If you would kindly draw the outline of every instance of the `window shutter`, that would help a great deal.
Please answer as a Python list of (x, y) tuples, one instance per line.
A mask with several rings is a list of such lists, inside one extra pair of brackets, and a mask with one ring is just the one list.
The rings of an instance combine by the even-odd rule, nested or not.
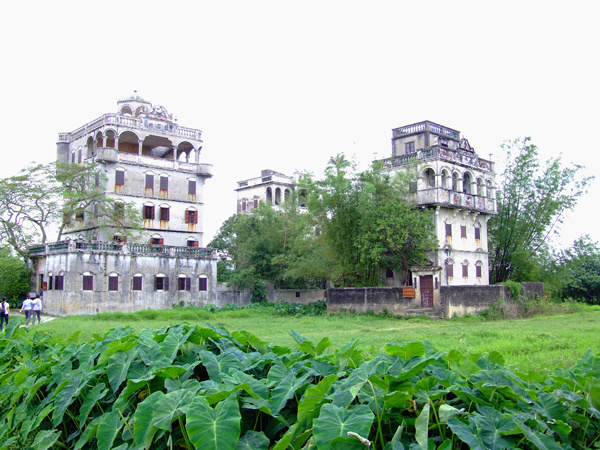
[(124, 185), (125, 173), (123, 170), (117, 170), (115, 174), (115, 185), (119, 185), (122, 186)]
[(473, 229), (475, 230), (475, 238), (476, 240), (480, 240), (481, 237), (480, 228), (476, 227), (478, 228)]
[(467, 231), (466, 226), (462, 225), (464, 226), (461, 226), (461, 238), (466, 238), (467, 236)]
[(93, 290), (93, 276), (89, 275), (84, 275), (83, 278), (83, 290), (85, 290), (89, 291)]
[(154, 175), (152, 174), (146, 174), (146, 179), (145, 188), (153, 189), (154, 185)]
[(482, 270), (481, 266), (476, 266), (476, 276), (477, 278), (481, 278), (482, 276)]
[(154, 279), (154, 290), (157, 291), (158, 289), (158, 285), (159, 279), (158, 281), (159, 277), (157, 276), (155, 276)]
[(160, 190), (168, 191), (168, 177), (165, 176), (161, 176), (160, 179)]
[(47, 287), (47, 290), (52, 290), (53, 284), (53, 276), (49, 276)]
[(196, 181), (194, 180), (189, 180), (188, 183), (188, 194), (196, 195)]
[(164, 277), (164, 288), (162, 288), (166, 291), (169, 291), (169, 279), (168, 277)]
[(193, 247), (199, 247), (199, 241), (194, 241), (194, 243)]
[(468, 276), (468, 265), (464, 264), (462, 266), (462, 276), (465, 278), (469, 277)]
[(142, 289), (142, 277), (140, 276), (134, 276), (133, 279), (133, 290), (141, 291)]
[(118, 276), (109, 276), (109, 281), (108, 290), (111, 291), (118, 291)]
[(446, 236), (448, 237), (452, 237), (452, 225), (450, 224), (446, 224)]
[(454, 265), (450, 264), (448, 265), (447, 266), (447, 273), (448, 277), (453, 277), (453, 266)]
[(188, 210), (186, 210), (185, 215), (185, 223), (190, 223), (190, 211)]
[(203, 277), (199, 278), (199, 290), (202, 291), (207, 291), (207, 278), (206, 278)]
[(185, 290), (187, 291), (191, 291), (191, 278), (187, 277), (185, 280)]

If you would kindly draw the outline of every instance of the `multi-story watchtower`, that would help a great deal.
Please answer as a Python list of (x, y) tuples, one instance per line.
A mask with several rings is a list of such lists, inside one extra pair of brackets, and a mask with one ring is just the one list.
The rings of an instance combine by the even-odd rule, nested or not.
[[(152, 104), (136, 94), (117, 102), (118, 112), (105, 114), (70, 133), (60, 133), (57, 145), (57, 161), (64, 163), (95, 162), (106, 176), (105, 191), (118, 202), (133, 203), (142, 215), (144, 227), (148, 234), (148, 243), (195, 247), (202, 246), (202, 223), (203, 187), (206, 179), (212, 177), (212, 165), (200, 163), (200, 155), (202, 147), (201, 130), (182, 127), (164, 107)], [(66, 236), (72, 238), (94, 239), (102, 241), (121, 241), (122, 237), (97, 226), (97, 218), (93, 211), (87, 211), (70, 224)]]
[(93, 205), (77, 214), (60, 241), (30, 248), (30, 258), (36, 282), (36, 291), (43, 293), (45, 310), (52, 314), (91, 314), (104, 311), (134, 311), (150, 308), (156, 309), (169, 308), (174, 304), (200, 305), (215, 302), (217, 293), (216, 278), (216, 251), (202, 247), (203, 230), (202, 225), (203, 191), (205, 180), (212, 176), (212, 165), (200, 163), (202, 143), (200, 130), (182, 127), (165, 108), (144, 100), (136, 94), (118, 102), (117, 112), (103, 115), (70, 133), (60, 133), (57, 145), (57, 161), (64, 163), (95, 162), (107, 180), (97, 178), (96, 185), (87, 188), (102, 189), (118, 204), (132, 203), (143, 218), (144, 231), (141, 241), (129, 242), (114, 229), (102, 227), (102, 218)]
[(489, 285), (488, 243), (487, 222), (496, 212), (494, 164), (489, 160), (481, 158), (457, 130), (428, 121), (425, 121), (393, 129), (392, 144), (392, 156), (382, 161), (391, 170), (400, 170), (416, 165), (420, 175), (417, 182), (411, 186), (410, 198), (416, 206), (431, 209), (439, 245), (431, 256), (433, 267), (439, 268), (436, 281), (443, 285)]
[[(236, 182), (238, 186), (235, 190), (237, 193), (237, 214), (251, 214), (258, 206), (261, 201), (271, 205), (277, 208), (285, 202), (289, 200), (295, 189), (296, 181), (294, 177), (285, 175), (275, 171), (269, 169), (261, 171), (261, 176), (248, 179)], [(304, 207), (303, 203), (300, 207)]]

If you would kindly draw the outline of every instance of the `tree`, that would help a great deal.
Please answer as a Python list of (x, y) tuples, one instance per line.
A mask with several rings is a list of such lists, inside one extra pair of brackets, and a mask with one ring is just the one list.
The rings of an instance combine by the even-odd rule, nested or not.
[(96, 164), (91, 163), (75, 164), (61, 164), (51, 163), (31, 165), (21, 170), (18, 175), (0, 180), (0, 237), (14, 249), (23, 258), (27, 257), (29, 247), (35, 244), (46, 244), (50, 227), (57, 227), (59, 241), (67, 225), (72, 223), (73, 217), (85, 211), (93, 212), (99, 219), (96, 224), (99, 228), (112, 228), (124, 235), (137, 236), (142, 228), (140, 214), (131, 204), (117, 204), (102, 188), (105, 178)]
[(562, 283), (561, 290), (561, 298), (568, 298), (583, 299), (592, 304), (600, 304), (600, 249), (597, 243), (593, 242), (587, 235), (576, 240), (571, 247), (561, 252), (560, 265), (562, 268), (560, 279)]
[(566, 212), (573, 209), (592, 178), (581, 175), (582, 165), (563, 166), (560, 157), (548, 160), (544, 166), (539, 163), (537, 147), (531, 143), (529, 137), (506, 142), (502, 147), (506, 154), (506, 165), (497, 194), (498, 214), (490, 220), (488, 229), (490, 250), (490, 282), (497, 283), (512, 279), (516, 281), (536, 281), (536, 274), (539, 268), (539, 252), (552, 234), (556, 232)]
[(0, 296), (4, 296), (10, 301), (17, 301), (22, 300), (29, 291), (30, 285), (30, 271), (25, 263), (19, 258), (12, 256), (9, 248), (0, 248)]
[(301, 256), (302, 242), (306, 239), (310, 239), (309, 217), (299, 212), (293, 195), (289, 202), (284, 203), (279, 211), (262, 202), (252, 215), (235, 215), (226, 220), (209, 246), (217, 249), (219, 281), (236, 283), (239, 287), (253, 287), (264, 281), (272, 283), (275, 288), (293, 288), (310, 287), (312, 281), (292, 269)]
[(317, 245), (322, 247), (320, 254), (324, 257), (329, 271), (329, 279), (340, 286), (377, 286), (381, 284), (381, 271), (391, 269), (406, 274), (412, 266), (422, 264), (427, 261), (427, 253), (437, 245), (429, 212), (413, 208), (407, 201), (410, 172), (394, 174), (385, 171), (377, 166), (357, 174), (355, 168), (342, 154), (330, 159), (323, 180), (313, 181), (309, 175), (302, 176), (300, 184), (307, 192), (307, 205), (321, 234), (317, 238)]

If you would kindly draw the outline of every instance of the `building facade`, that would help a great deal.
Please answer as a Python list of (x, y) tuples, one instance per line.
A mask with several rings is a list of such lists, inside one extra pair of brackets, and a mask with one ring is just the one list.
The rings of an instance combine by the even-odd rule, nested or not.
[(100, 226), (102, 219), (93, 205), (73, 218), (63, 234), (64, 241), (32, 248), (30, 255), (36, 275), (37, 291), (45, 289), (45, 308), (49, 313), (62, 314), (91, 313), (108, 310), (132, 311), (137, 309), (169, 307), (181, 301), (193, 304), (211, 302), (216, 288), (216, 256), (212, 250), (203, 248), (203, 193), (205, 181), (212, 176), (212, 165), (201, 162), (202, 138), (200, 130), (182, 127), (164, 107), (152, 104), (135, 94), (117, 102), (117, 112), (105, 114), (70, 133), (60, 133), (57, 145), (57, 161), (63, 163), (95, 163), (105, 178), (95, 182), (116, 203), (131, 204), (143, 219), (143, 234), (136, 242), (127, 242), (127, 237), (108, 227)]
[[(281, 206), (284, 202), (289, 201), (295, 190), (296, 186), (296, 178), (268, 169), (261, 171), (261, 176), (248, 179), (237, 182), (237, 212), (239, 214), (251, 214), (258, 206), (261, 201), (271, 205), (276, 209)], [(299, 204), (300, 208), (305, 208), (301, 198), (299, 198)]]
[[(392, 144), (392, 157), (380, 161), (390, 170), (403, 170), (416, 167), (419, 174), (418, 181), (410, 186), (410, 199), (413, 204), (431, 211), (439, 246), (429, 255), (433, 266), (414, 268), (413, 273), (413, 286), (418, 287), (425, 283), (432, 291), (432, 299), (441, 286), (472, 285), (489, 285), (488, 220), (497, 213), (494, 166), (492, 161), (480, 157), (469, 143), (457, 130), (428, 121), (425, 121), (393, 129)], [(394, 274), (388, 273), (388, 285), (394, 285)]]

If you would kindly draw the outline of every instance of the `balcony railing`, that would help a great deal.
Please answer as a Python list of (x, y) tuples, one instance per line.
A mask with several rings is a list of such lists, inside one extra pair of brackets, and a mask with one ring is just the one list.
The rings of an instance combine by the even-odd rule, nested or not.
[(102, 116), (86, 124), (70, 133), (59, 133), (59, 141), (64, 142), (70, 142), (89, 133), (93, 132), (106, 125), (113, 125), (123, 127), (156, 131), (163, 134), (170, 134), (176, 136), (200, 141), (202, 132), (196, 129), (183, 127), (173, 122), (164, 122), (143, 118), (137, 118), (109, 113)]
[(494, 198), (481, 196), (480, 195), (464, 193), (441, 188), (429, 188), (431, 189), (420, 190), (416, 193), (414, 198), (417, 205), (423, 206), (428, 205), (438, 205), (449, 206), (457, 208), (479, 211), (494, 214), (496, 213), (496, 202)]
[(456, 163), (482, 170), (494, 172), (494, 164), (491, 160), (486, 160), (470, 152), (455, 150), (436, 145), (422, 150), (418, 150), (416, 153), (405, 155), (400, 155), (380, 160), (378, 161), (383, 163), (385, 167), (390, 168), (400, 167), (410, 165), (411, 163), (425, 161), (438, 158), (445, 161)]
[(428, 131), (432, 132), (455, 139), (460, 139), (460, 132), (456, 130), (428, 121), (426, 121), (417, 123), (394, 129), (393, 131), (394, 137), (404, 136), (404, 135), (423, 132)]
[(33, 256), (56, 253), (85, 252), (116, 252), (124, 254), (132, 254), (163, 257), (191, 257), (203, 259), (216, 259), (216, 250), (211, 248), (156, 245), (148, 244), (126, 243), (94, 241), (71, 240), (52, 243), (44, 245), (31, 247), (28, 255)]

